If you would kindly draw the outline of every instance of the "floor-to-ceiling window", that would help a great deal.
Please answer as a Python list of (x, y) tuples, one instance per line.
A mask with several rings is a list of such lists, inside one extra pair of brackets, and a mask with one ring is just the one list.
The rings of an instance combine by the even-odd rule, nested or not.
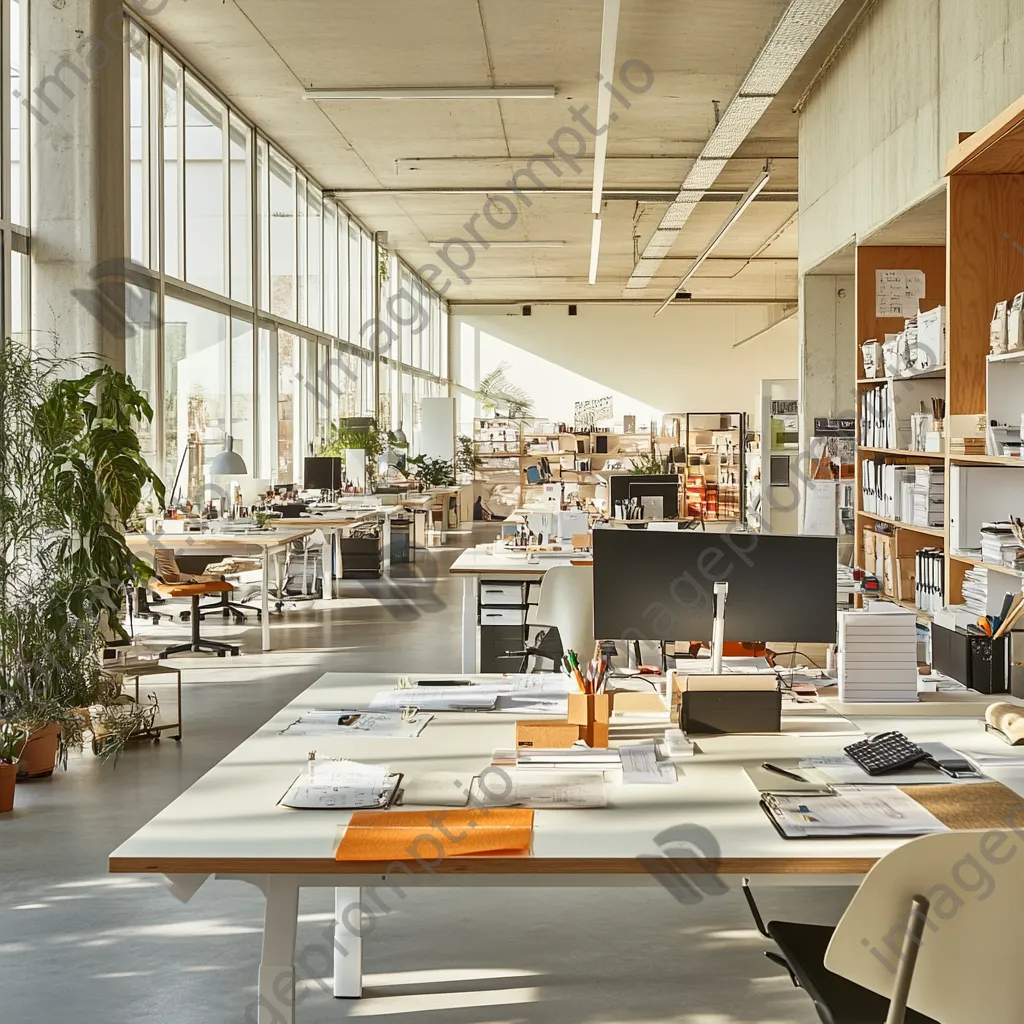
[[(236, 111), (193, 68), (132, 20), (126, 19), (126, 180), (128, 219), (125, 244), (132, 263), (128, 302), (135, 321), (126, 346), (129, 372), (160, 406), (143, 444), (169, 486), (179, 473), (178, 493), (201, 499), (209, 493), (208, 464), (230, 439), (247, 465), (249, 493), (273, 483), (300, 483), (306, 454), (315, 453), (341, 417), (377, 415), (382, 426), (413, 425), (422, 395), (445, 392), (447, 307), (406, 264), (379, 246), (374, 237), (279, 147)], [(16, 261), (7, 275), (15, 289), (26, 268)], [(12, 304), (11, 323), (21, 324), (21, 311)], [(393, 330), (406, 348), (388, 342)], [(9, 145), (18, 137), (13, 125)]]

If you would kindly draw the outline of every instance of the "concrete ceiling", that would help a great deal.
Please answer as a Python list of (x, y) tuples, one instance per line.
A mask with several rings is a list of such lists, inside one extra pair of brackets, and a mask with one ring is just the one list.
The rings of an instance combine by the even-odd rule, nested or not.
[[(485, 207), (488, 189), (499, 193), (532, 156), (551, 152), (551, 139), (572, 121), (569, 106), (589, 105), (588, 117), (595, 118), (602, 0), (521, 0), (514, 4), (490, 0), (205, 0), (173, 1), (151, 20), (156, 29), (325, 188), (332, 189), (370, 230), (389, 232), (389, 245), (415, 267), (439, 265), (435, 288), (452, 279), (447, 299), (467, 302), (614, 299), (636, 296), (623, 290), (636, 258), (715, 125), (714, 100), (723, 113), (789, 0), (623, 0), (615, 64), (638, 58), (652, 69), (654, 82), (642, 95), (619, 87), (630, 107), (613, 98), (602, 244), (598, 283), (588, 286), (593, 161), (579, 158), (577, 172), (560, 160), (560, 177), (535, 164), (547, 193), (519, 196), (514, 225), (498, 231), (477, 216), (477, 229), (489, 240), (557, 240), (565, 246), (540, 249), (477, 248), (463, 280), (442, 263), (431, 243), (471, 236), (464, 226)], [(687, 285), (695, 299), (789, 300), (797, 295), (797, 123), (792, 107), (859, 8), (862, 0), (847, 0), (713, 187), (731, 195), (699, 205), (643, 298), (662, 300), (697, 257), (771, 156), (771, 184)], [(303, 99), (304, 88), (554, 85), (555, 100), (385, 101), (310, 102)], [(610, 195), (616, 190), (656, 191), (655, 201)], [(470, 258), (458, 245), (450, 250), (456, 262)], [(563, 148), (571, 154), (574, 143), (563, 134)]]

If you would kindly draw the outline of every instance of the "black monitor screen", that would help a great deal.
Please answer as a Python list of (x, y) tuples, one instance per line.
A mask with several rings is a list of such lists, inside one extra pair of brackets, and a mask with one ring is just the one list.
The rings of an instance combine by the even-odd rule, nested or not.
[(596, 529), (593, 536), (595, 636), (602, 640), (639, 639), (674, 641), (710, 641), (712, 633), (714, 583), (728, 582), (725, 640), (745, 642), (836, 642), (837, 539), (829, 537), (762, 535), (741, 533), (657, 532), (646, 530)]
[(671, 474), (645, 475), (622, 474), (612, 474), (609, 478), (609, 491), (610, 509), (614, 510), (615, 502), (625, 502), (631, 496), (631, 486), (642, 483), (661, 484), (673, 484), (678, 487), (679, 478)]
[(341, 457), (305, 457), (304, 462), (304, 475), (303, 484), (306, 489), (315, 490), (336, 490), (342, 487), (343, 472)]

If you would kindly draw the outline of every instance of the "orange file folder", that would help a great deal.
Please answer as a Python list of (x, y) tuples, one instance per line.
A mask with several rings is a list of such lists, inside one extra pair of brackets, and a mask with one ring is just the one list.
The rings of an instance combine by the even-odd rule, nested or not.
[(529, 850), (532, 839), (534, 813), (531, 809), (478, 807), (465, 809), (441, 809), (434, 811), (355, 811), (336, 853), (336, 861), (423, 861), (434, 866), (446, 857), (460, 857), (473, 854), (522, 853)]

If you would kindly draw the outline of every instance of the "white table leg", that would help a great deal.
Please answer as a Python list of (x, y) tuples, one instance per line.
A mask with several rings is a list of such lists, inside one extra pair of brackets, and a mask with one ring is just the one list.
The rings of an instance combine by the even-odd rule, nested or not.
[(270, 562), (271, 556), (268, 549), (264, 549), (262, 571), (261, 620), (262, 651), (267, 651), (271, 650), (270, 635), (270, 613), (269, 608)]
[[(334, 983), (334, 998), (360, 998), (362, 994), (362, 946), (360, 905), (362, 896), (361, 888), (335, 888)], [(354, 925), (358, 933), (351, 930)]]
[(474, 575), (465, 575), (463, 579), (462, 630), (462, 672), (472, 674), (479, 673), (479, 658), (477, 640), (477, 595), (478, 577)]
[(391, 515), (385, 512), (382, 527), (382, 578), (390, 576), (391, 556)]
[(266, 899), (266, 909), (258, 987), (258, 1024), (295, 1024), (295, 959), (299, 888), (294, 879), (268, 875), (263, 887)]

